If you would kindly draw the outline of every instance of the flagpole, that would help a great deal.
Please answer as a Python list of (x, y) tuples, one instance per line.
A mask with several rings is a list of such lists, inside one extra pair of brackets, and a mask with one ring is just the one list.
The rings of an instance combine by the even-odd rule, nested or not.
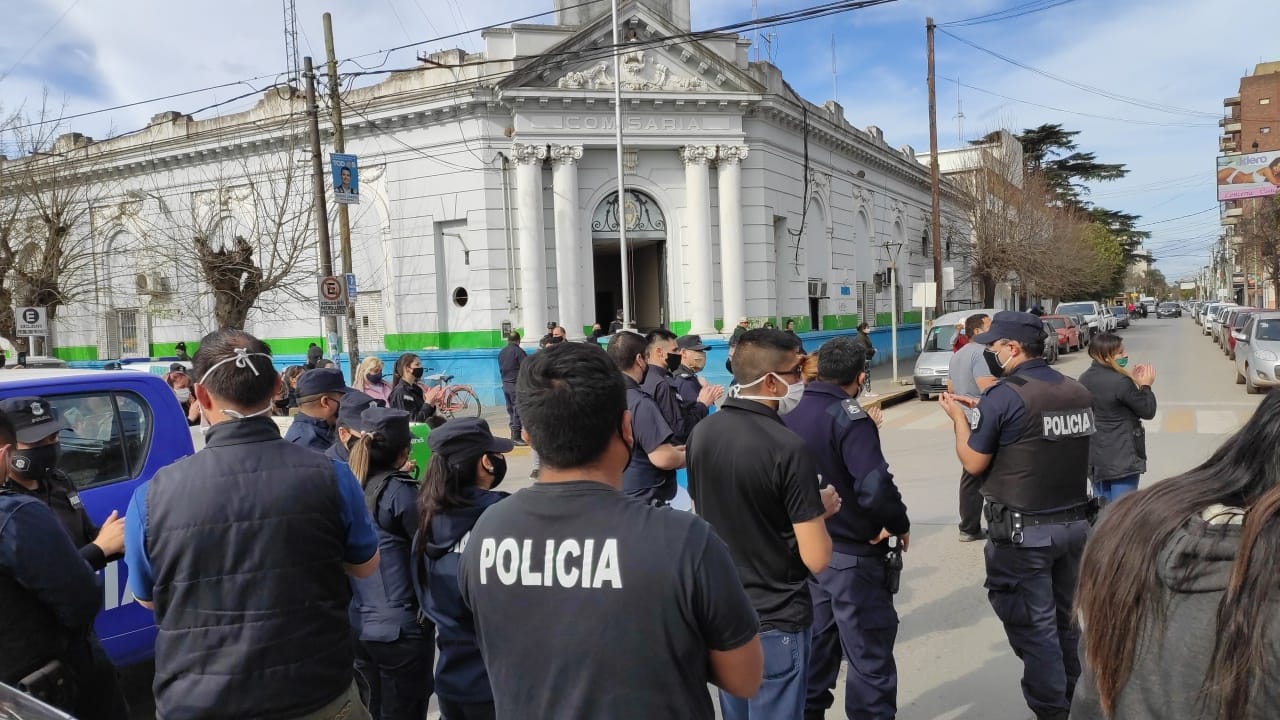
[(616, 161), (617, 185), (617, 214), (621, 271), (623, 328), (634, 327), (631, 312), (629, 262), (626, 235), (625, 192), (623, 169), (623, 146), (621, 88), (621, 51), (619, 27), (619, 0), (612, 0), (612, 12), (614, 52), (613, 57), (614, 79)]

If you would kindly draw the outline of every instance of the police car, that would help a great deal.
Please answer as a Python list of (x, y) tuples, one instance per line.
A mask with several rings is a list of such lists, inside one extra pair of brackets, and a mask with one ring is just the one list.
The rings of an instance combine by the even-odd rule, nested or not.
[[(163, 467), (193, 452), (192, 436), (184, 414), (173, 392), (161, 377), (146, 372), (52, 369), (25, 369), (0, 372), (0, 398), (34, 395), (47, 399), (72, 426), (60, 434), (61, 459), (58, 466), (72, 479), (91, 518), (100, 525), (114, 509), (125, 513), (133, 490)], [(96, 622), (96, 631), (115, 664), (124, 666), (152, 657), (156, 632), (152, 612), (141, 607), (127, 588), (127, 569), (122, 561), (114, 561), (102, 571), (103, 609)]]

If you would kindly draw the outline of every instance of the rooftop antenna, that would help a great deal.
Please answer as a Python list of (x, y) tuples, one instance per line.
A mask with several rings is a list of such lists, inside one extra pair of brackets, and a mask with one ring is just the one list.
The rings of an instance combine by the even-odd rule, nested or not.
[(754, 35), (753, 48), (755, 51), (755, 61), (759, 63), (760, 57), (760, 34), (758, 25), (756, 25), (758, 18), (758, 0), (752, 0), (752, 18), (754, 30)]
[(838, 103), (838, 74), (835, 39), (834, 32), (831, 36), (831, 67), (833, 82), (833, 89), (832, 100)]
[(957, 99), (957, 113), (953, 118), (957, 120), (958, 126), (958, 145), (964, 145), (964, 135), (963, 124), (965, 116), (963, 112), (962, 104), (961, 87), (960, 77), (956, 77)]
[(296, 18), (296, 0), (282, 0), (283, 6), (284, 29), (286, 62), (286, 66), (290, 83), (301, 83), (301, 75), (298, 44), (298, 36)]

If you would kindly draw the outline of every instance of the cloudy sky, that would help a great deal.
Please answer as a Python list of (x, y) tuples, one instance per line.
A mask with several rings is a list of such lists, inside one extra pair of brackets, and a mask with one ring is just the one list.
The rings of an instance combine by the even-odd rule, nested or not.
[[(1054, 121), (1081, 132), (1079, 145), (1103, 161), (1125, 163), (1131, 171), (1126, 179), (1096, 186), (1092, 198), (1100, 205), (1139, 214), (1154, 237), (1147, 244), (1170, 279), (1195, 274), (1219, 230), (1213, 175), (1223, 98), (1236, 93), (1239, 79), (1261, 61), (1280, 59), (1266, 30), (1252, 35), (1241, 28), (1280, 28), (1280, 3), (1237, 0), (900, 0), (894, 3), (763, 31), (772, 40), (763, 48), (802, 94), (819, 103), (836, 94), (854, 125), (882, 127), (890, 144), (928, 148), (924, 17), (931, 15), (941, 25), (1026, 6), (1040, 11), (991, 22), (961, 23), (943, 28), (967, 42), (939, 33), (938, 52), (940, 142), (944, 148), (1001, 127), (1016, 130)], [(224, 0), (220, 3), (160, 2), (153, 0), (11, 0), (5, 3), (6, 32), (0, 37), (0, 109), (37, 108), (45, 87), (57, 114), (93, 113), (67, 121), (68, 128), (97, 137), (135, 129), (163, 110), (193, 111), (226, 102), (200, 116), (247, 109), (256, 98), (225, 102), (273, 83), (285, 67), (282, 10), (274, 0)], [(414, 52), (454, 47), (481, 51), (479, 34), (439, 37), (551, 10), (553, 0), (368, 0), (362, 3), (297, 0), (300, 51), (321, 58), (324, 53), (321, 13), (334, 13), (339, 58), (354, 58), (341, 70), (412, 65)], [(752, 18), (751, 0), (693, 0), (694, 29), (706, 29)], [(757, 0), (761, 17), (814, 5), (820, 0)], [(218, 85), (220, 89), (152, 102), (142, 101)], [(388, 55), (377, 51), (411, 43), (424, 44)], [(963, 136), (957, 116), (957, 101), (963, 105)], [(93, 111), (139, 102), (107, 113)]]

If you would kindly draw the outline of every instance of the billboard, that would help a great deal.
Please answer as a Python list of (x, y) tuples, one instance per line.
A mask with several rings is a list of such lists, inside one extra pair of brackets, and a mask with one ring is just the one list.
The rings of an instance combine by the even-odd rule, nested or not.
[(1217, 157), (1217, 196), (1219, 201), (1276, 195), (1280, 188), (1280, 151), (1258, 153), (1227, 155)]

